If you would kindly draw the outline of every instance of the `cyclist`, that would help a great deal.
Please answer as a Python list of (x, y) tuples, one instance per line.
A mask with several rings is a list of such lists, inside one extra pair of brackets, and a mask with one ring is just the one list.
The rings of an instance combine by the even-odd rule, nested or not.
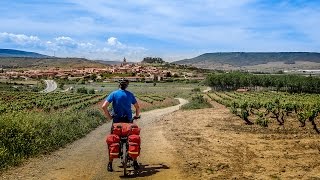
[[(106, 98), (104, 104), (103, 102), (102, 108), (105, 114), (106, 118), (110, 120), (113, 119), (113, 123), (118, 123), (122, 122), (127, 123), (132, 123), (132, 114), (131, 105), (133, 104), (135, 108), (135, 114), (134, 119), (138, 119), (140, 116), (140, 108), (138, 103), (133, 93), (130, 92), (125, 89), (129, 86), (129, 81), (126, 79), (120, 79), (119, 82), (119, 89), (113, 92)], [(112, 160), (113, 159), (109, 158), (108, 168), (107, 168), (109, 172), (113, 172), (112, 164)], [(107, 108), (111, 102), (113, 110), (112, 117)], [(139, 165), (136, 159), (133, 162), (134, 169), (139, 169)]]

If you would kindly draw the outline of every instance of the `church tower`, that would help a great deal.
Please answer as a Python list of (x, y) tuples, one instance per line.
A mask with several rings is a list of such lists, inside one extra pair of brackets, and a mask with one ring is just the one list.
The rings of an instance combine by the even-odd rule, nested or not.
[(121, 62), (121, 67), (126, 65), (127, 63), (125, 56), (122, 63)]
[(124, 56), (123, 63), (125, 66), (127, 63), (126, 58)]

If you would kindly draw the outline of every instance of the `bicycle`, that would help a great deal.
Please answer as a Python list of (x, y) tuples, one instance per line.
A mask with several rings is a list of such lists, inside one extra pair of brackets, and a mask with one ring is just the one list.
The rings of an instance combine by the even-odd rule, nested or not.
[[(134, 161), (130, 156), (128, 150), (129, 147), (128, 136), (121, 136), (120, 139), (120, 150), (119, 155), (120, 159), (123, 169), (123, 175), (126, 176), (128, 175), (128, 168), (133, 166), (135, 174), (136, 174), (138, 169), (137, 169), (133, 163), (134, 163)], [(138, 117), (135, 116), (132, 120), (132, 122), (135, 120), (140, 119), (140, 116)], [(127, 123), (129, 124), (133, 124), (134, 123)]]

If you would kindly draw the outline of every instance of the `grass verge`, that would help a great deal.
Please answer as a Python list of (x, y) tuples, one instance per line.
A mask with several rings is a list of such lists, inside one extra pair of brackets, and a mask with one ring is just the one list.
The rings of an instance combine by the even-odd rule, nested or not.
[(198, 94), (196, 95), (194, 95), (191, 99), (189, 103), (182, 106), (181, 107), (182, 110), (200, 109), (207, 108), (211, 108), (212, 106), (202, 95)]

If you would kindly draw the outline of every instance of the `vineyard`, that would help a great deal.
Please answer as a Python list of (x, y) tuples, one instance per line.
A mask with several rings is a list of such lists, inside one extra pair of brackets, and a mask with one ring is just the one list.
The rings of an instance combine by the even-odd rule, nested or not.
[(320, 132), (317, 126), (317, 120), (319, 119), (320, 107), (320, 95), (316, 94), (294, 94), (275, 92), (270, 91), (268, 92), (253, 92), (249, 93), (227, 92), (219, 92), (215, 91), (215, 92), (207, 94), (211, 99), (219, 103), (224, 105), (229, 108), (232, 113), (240, 117), (248, 124), (257, 124), (267, 128), (269, 124), (274, 122), (279, 125), (283, 126), (287, 123), (289, 119), (292, 120), (292, 119), (300, 124), (300, 127), (305, 127), (309, 121), (315, 132), (320, 133)]
[(153, 95), (138, 95), (137, 98), (143, 101), (153, 104), (153, 102), (158, 101), (163, 101), (167, 98), (165, 98), (161, 96), (152, 94)]
[[(2, 89), (5, 91), (0, 91), (0, 170), (21, 163), (24, 159), (41, 154), (48, 153), (84, 136), (93, 129), (107, 121), (98, 105), (109, 93), (117, 88), (117, 84), (105, 84), (105, 89), (97, 94), (67, 93), (58, 92), (54, 93), (39, 93), (27, 91), (12, 91), (9, 89)], [(129, 88), (136, 96), (139, 101), (142, 111), (144, 111), (176, 105), (179, 102), (173, 97), (184, 94), (188, 95), (193, 88), (183, 84), (174, 88), (168, 84), (163, 84), (156, 87), (148, 84), (132, 84)]]
[(89, 105), (94, 104), (102, 100), (106, 95), (99, 95), (77, 94), (70, 94), (54, 93), (48, 94), (34, 93), (24, 92), (26, 93), (12, 92), (8, 92), (4, 91), (0, 93), (0, 114), (20, 111), (29, 110), (42, 110), (48, 112), (59, 109), (71, 107), (75, 109), (80, 109)]
[(219, 91), (222, 90), (235, 90), (241, 88), (254, 89), (254, 90), (263, 88), (264, 89), (278, 91), (296, 93), (320, 93), (320, 78), (316, 77), (308, 76), (308, 77), (296, 75), (256, 75), (248, 73), (233, 72), (231, 73), (227, 73), (211, 74), (207, 76), (206, 80), (206, 84), (214, 89)]
[(0, 169), (13, 165), (19, 164), (22, 160), (40, 153), (46, 153), (61, 147), (83, 136), (96, 127), (106, 121), (104, 117), (98, 108), (93, 108), (93, 105), (101, 101), (107, 94), (102, 94), (96, 95), (64, 93), (52, 93), (48, 94), (29, 92), (18, 92), (0, 91)]

